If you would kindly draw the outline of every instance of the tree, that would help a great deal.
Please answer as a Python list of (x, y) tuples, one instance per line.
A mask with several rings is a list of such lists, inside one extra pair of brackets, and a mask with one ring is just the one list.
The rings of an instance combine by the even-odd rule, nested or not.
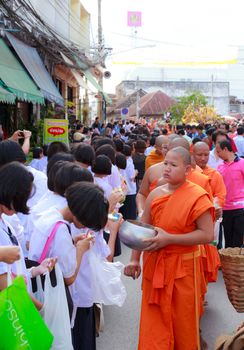
[(195, 106), (196, 108), (207, 105), (207, 100), (205, 96), (199, 91), (192, 91), (194, 92), (189, 92), (187, 96), (184, 96), (177, 98), (177, 103), (176, 103), (171, 107), (169, 111), (171, 114), (171, 120), (175, 123), (177, 124), (182, 121), (182, 119), (185, 114), (185, 112), (189, 105)]
[(221, 118), (216, 112), (213, 106), (199, 106), (193, 104), (193, 103), (189, 105), (188, 106), (185, 111), (183, 116), (182, 121), (183, 122), (187, 124), (195, 123), (199, 124), (200, 123), (206, 124), (209, 123), (213, 124), (217, 121), (221, 120)]

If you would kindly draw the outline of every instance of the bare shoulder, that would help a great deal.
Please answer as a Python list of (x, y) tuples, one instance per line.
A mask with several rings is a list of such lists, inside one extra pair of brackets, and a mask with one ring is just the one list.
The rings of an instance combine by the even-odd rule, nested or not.
[(161, 197), (165, 195), (169, 195), (170, 193), (168, 189), (168, 185), (166, 184), (156, 187), (153, 191), (152, 190), (148, 196), (148, 200), (152, 201), (153, 200), (158, 197)]

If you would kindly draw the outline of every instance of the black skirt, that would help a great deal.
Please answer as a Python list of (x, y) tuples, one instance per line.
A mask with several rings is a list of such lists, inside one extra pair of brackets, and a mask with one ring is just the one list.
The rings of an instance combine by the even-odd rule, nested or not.
[(95, 317), (94, 306), (86, 308), (77, 308), (77, 311), (74, 326), (72, 330), (72, 336), (73, 346), (74, 350), (96, 350), (96, 336), (95, 321)]

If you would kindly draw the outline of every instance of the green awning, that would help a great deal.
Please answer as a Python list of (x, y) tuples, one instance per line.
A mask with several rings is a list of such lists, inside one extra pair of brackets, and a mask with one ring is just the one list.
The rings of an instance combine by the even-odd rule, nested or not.
[(34, 103), (41, 104), (45, 103), (43, 95), (31, 79), (28, 74), (9, 48), (1, 38), (0, 40), (0, 79), (2, 83), (3, 88), (13, 93), (18, 100)]
[(102, 94), (104, 99), (108, 104), (112, 104), (112, 101), (107, 94), (103, 91), (102, 87), (98, 84), (96, 80), (93, 76), (91, 72), (89, 70), (88, 66), (84, 66), (86, 65), (76, 57), (74, 57), (77, 64), (82, 70), (85, 76), (90, 83)]
[(16, 96), (10, 92), (1, 87), (0, 88), (0, 102), (14, 104), (16, 99)]

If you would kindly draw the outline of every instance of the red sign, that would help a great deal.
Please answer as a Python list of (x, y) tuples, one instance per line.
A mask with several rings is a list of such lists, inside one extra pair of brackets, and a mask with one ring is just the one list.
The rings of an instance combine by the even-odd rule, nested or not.
[(49, 128), (48, 129), (48, 133), (54, 136), (56, 136), (61, 135), (65, 133), (65, 129), (60, 127), (51, 127)]

